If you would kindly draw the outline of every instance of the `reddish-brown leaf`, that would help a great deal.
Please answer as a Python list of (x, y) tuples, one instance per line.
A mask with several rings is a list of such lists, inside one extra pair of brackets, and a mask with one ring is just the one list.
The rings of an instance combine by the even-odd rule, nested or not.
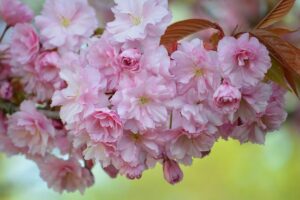
[(299, 75), (296, 74), (285, 68), (283, 68), (285, 78), (287, 81), (290, 87), (295, 94), (299, 97), (300, 97), (299, 94), (299, 89), (297, 85), (297, 80), (295, 79), (299, 79)]
[(221, 36), (223, 37), (224, 33), (222, 29), (219, 25), (208, 20), (202, 19), (191, 19), (182, 21), (173, 24), (168, 27), (165, 33), (162, 37), (161, 40), (161, 44), (167, 46), (171, 44), (173, 44), (186, 37), (197, 32), (211, 28), (219, 31)]
[(300, 78), (300, 50), (291, 44), (285, 41), (278, 36), (272, 33), (265, 30), (259, 29), (261, 30), (255, 30), (251, 32), (251, 34), (258, 38), (268, 49), (271, 55), (283, 68), (286, 80), (287, 80), (291, 88), (298, 96), (298, 92), (293, 79), (296, 76), (291, 76), (291, 74), (296, 73)]
[(266, 17), (261, 20), (255, 28), (257, 29), (262, 28), (266, 28), (275, 23), (281, 20), (285, 15), (289, 13), (295, 2), (295, 0), (280, 0), (272, 10), (268, 13)]
[(283, 36), (289, 34), (294, 33), (300, 30), (296, 29), (298, 30), (290, 30), (286, 28), (277, 27), (275, 28), (270, 28), (266, 29), (266, 30), (275, 34), (279, 36)]

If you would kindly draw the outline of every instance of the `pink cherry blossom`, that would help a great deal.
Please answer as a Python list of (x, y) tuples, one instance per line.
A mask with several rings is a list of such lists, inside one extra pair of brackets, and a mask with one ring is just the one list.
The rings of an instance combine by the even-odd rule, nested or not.
[(251, 120), (250, 121), (254, 120), (257, 116), (258, 113), (263, 113), (266, 109), (269, 103), (268, 102), (272, 94), (272, 85), (263, 83), (259, 83), (259, 84), (253, 87), (249, 87), (241, 89), (242, 96), (242, 100), (240, 104), (240, 106), (236, 114), (236, 118), (240, 117), (239, 118), (244, 122)]
[(125, 162), (120, 169), (119, 173), (122, 175), (125, 175), (128, 179), (132, 180), (136, 179), (140, 179), (142, 176), (143, 171), (146, 169), (144, 164), (132, 165), (128, 163)]
[(7, 134), (7, 127), (8, 129), (7, 119), (5, 115), (1, 112), (0, 113), (0, 152), (2, 152), (6, 154), (7, 156), (11, 156), (19, 154), (24, 154), (26, 153), (26, 149), (24, 148), (20, 148), (14, 145), (11, 139)]
[(23, 76), (21, 80), (24, 85), (24, 90), (29, 94), (33, 94), (36, 101), (43, 101), (51, 99), (51, 98), (54, 93), (56, 89), (61, 89), (64, 84), (63, 80), (59, 76), (59, 70), (60, 72), (59, 64), (61, 59), (57, 52), (52, 51), (41, 51), (37, 56), (33, 64), (27, 65), (23, 68)]
[(182, 128), (188, 132), (193, 133), (199, 133), (201, 132), (209, 134), (216, 134), (218, 130), (218, 126), (222, 125), (223, 122), (222, 113), (217, 110), (213, 104), (213, 99), (212, 94), (207, 93), (203, 95), (193, 88), (192, 88), (183, 96), (179, 96), (173, 111), (173, 128)]
[(0, 0), (0, 17), (10, 26), (14, 26), (18, 23), (25, 23), (30, 22), (33, 18), (34, 13), (33, 12), (29, 7), (22, 3), (18, 0)]
[(170, 80), (174, 77), (173, 76), (170, 72), (171, 64), (171, 60), (165, 47), (161, 46), (160, 47), (147, 49), (144, 51), (147, 53), (144, 53), (141, 59), (141, 67), (156, 75), (161, 76), (168, 80)]
[(167, 25), (170, 21), (170, 14), (167, 8), (163, 5), (159, 3), (155, 0), (142, 0), (138, 1), (132, 0), (115, 0), (117, 5), (113, 8), (113, 11), (115, 16), (115, 20), (107, 24), (107, 30), (112, 34), (115, 41), (120, 42), (124, 42), (128, 40), (142, 40), (149, 36), (154, 37), (161, 36), (166, 28)]
[(148, 156), (155, 157), (159, 157), (161, 149), (159, 145), (156, 141), (158, 137), (158, 135), (153, 132), (148, 132), (134, 133), (130, 131), (125, 131), (123, 136), (118, 142), (118, 143), (117, 147), (120, 152), (121, 157), (124, 161), (133, 165), (144, 164), (147, 159)]
[(39, 75), (40, 80), (50, 83), (54, 85), (60, 82), (59, 73), (60, 69), (59, 65), (60, 61), (60, 57), (58, 53), (54, 51), (42, 51), (44, 52), (40, 52), (35, 61), (35, 70)]
[(34, 155), (34, 154), (43, 155), (49, 150), (51, 140), (55, 135), (55, 130), (50, 120), (46, 118), (43, 114), (37, 111), (33, 102), (28, 101), (24, 101), (20, 107), (20, 111), (15, 113), (9, 118), (8, 125), (8, 135), (11, 139), (14, 145), (21, 148), (28, 148), (28, 153)]
[(255, 120), (255, 121), (246, 122), (246, 123), (240, 126), (236, 127), (231, 136), (232, 137), (239, 140), (242, 143), (249, 142), (261, 144), (264, 144), (265, 140), (265, 137), (268, 132), (271, 132), (279, 129), (284, 121), (286, 120), (287, 114), (282, 107), (275, 102), (270, 102), (265, 112), (259, 114)]
[(91, 36), (96, 29), (98, 25), (95, 12), (93, 8), (88, 4), (87, 0), (73, 0), (69, 1), (61, 0), (46, 0), (44, 7), (40, 16), (37, 16), (35, 20), (37, 28), (40, 30), (41, 37), (44, 47), (48, 49), (57, 48), (71, 49), (76, 48), (80, 48), (81, 42)]
[(68, 70), (70, 69), (65, 69), (60, 72), (60, 77), (66, 82), (68, 86), (61, 90), (55, 92), (52, 99), (52, 106), (56, 106), (61, 105), (60, 116), (63, 121), (72, 124), (80, 119), (80, 114), (88, 115), (92, 113), (97, 104), (106, 107), (108, 104), (108, 100), (101, 90), (105, 89), (106, 85), (105, 81), (101, 79), (101, 75), (99, 73), (96, 69), (89, 67), (85, 68), (78, 68), (74, 71)]
[(172, 98), (175, 94), (175, 88), (174, 84), (168, 82), (163, 79), (164, 78), (152, 76), (146, 73), (141, 73), (132, 80), (127, 78), (123, 79), (121, 83), (124, 88), (120, 88), (112, 98), (112, 102), (117, 112), (123, 121), (125, 128), (131, 130), (135, 132), (140, 129), (143, 130), (150, 128), (155, 128), (162, 125), (169, 119), (167, 107), (164, 103)]
[(240, 90), (232, 86), (227, 83), (224, 83), (215, 91), (214, 96), (214, 102), (215, 104), (224, 114), (233, 113), (238, 110), (240, 103), (241, 99), (241, 95)]
[(113, 111), (112, 111), (107, 108), (103, 108), (101, 109), (95, 109), (95, 111), (84, 119), (83, 124), (87, 133), (88, 133), (91, 138), (92, 141), (97, 142), (115, 142), (119, 139), (122, 134), (122, 124), (121, 120), (117, 114)]
[(120, 47), (112, 45), (110, 41), (109, 40), (109, 36), (105, 34), (100, 38), (92, 42), (91, 43), (90, 47), (87, 51), (86, 55), (86, 59), (89, 65), (99, 70), (101, 74), (102, 74), (104, 79), (106, 79), (108, 86), (108, 90), (114, 90), (118, 84), (119, 78), (120, 69), (118, 66), (118, 61), (117, 57), (119, 53), (120, 49)]
[(192, 159), (193, 157), (198, 158), (204, 157), (211, 149), (213, 146), (216, 139), (214, 136), (205, 134), (203, 133), (189, 133), (185, 131), (181, 130), (173, 130), (175, 131), (171, 132), (173, 138), (170, 142), (166, 144), (167, 146), (168, 157), (169, 157), (182, 163), (186, 165), (191, 165), (192, 163)]
[(38, 165), (40, 169), (40, 174), (42, 178), (46, 181), (49, 188), (53, 188), (56, 191), (62, 193), (63, 191), (72, 192), (78, 190), (83, 194), (86, 188), (91, 186), (94, 182), (94, 178), (89, 170), (81, 166), (79, 162), (75, 158), (71, 158), (67, 160), (63, 160), (49, 155), (43, 160), (38, 162)]
[(112, 164), (111, 163), (115, 162), (116, 156), (116, 145), (117, 144), (113, 143), (95, 142), (90, 139), (86, 141), (86, 147), (82, 153), (85, 159), (88, 160), (92, 160), (95, 162), (100, 162), (104, 168), (108, 166)]
[(253, 37), (250, 37), (248, 33), (242, 35), (237, 39), (230, 37), (225, 37), (219, 42), (218, 49), (218, 53), (219, 59), (221, 66), (223, 72), (224, 78), (228, 79), (235, 87), (251, 86), (255, 85), (264, 78), (265, 74), (271, 66), (271, 59), (269, 55), (268, 51), (264, 45), (259, 42), (257, 38)]
[(149, 168), (154, 166), (157, 161), (151, 162), (153, 159), (161, 157), (161, 153), (162, 149), (158, 141), (159, 135), (155, 131), (151, 131), (136, 133), (129, 131), (125, 131), (123, 137), (118, 141), (117, 148), (119, 152), (122, 159), (119, 164), (120, 174), (125, 175), (130, 179), (139, 179), (142, 175), (143, 171)]
[(190, 42), (182, 42), (178, 48), (171, 56), (174, 60), (175, 63), (171, 69), (171, 72), (175, 77), (177, 81), (183, 90), (181, 89), (184, 92), (191, 87), (196, 85), (200, 92), (205, 92), (207, 89), (214, 88), (221, 83), (221, 77), (218, 69), (219, 65), (216, 52), (212, 51), (209, 51), (205, 49), (202, 41), (198, 39), (195, 39)]
[(167, 159), (167, 160), (164, 161), (163, 164), (164, 177), (169, 183), (173, 185), (179, 182), (183, 179), (183, 173), (180, 168), (178, 163), (176, 161)]
[(34, 28), (31, 24), (29, 24), (23, 23), (25, 24), (17, 24), (14, 28), (14, 32), (11, 41), (10, 48), (10, 52), (13, 63), (16, 67), (22, 67), (19, 65), (31, 64), (29, 63), (33, 62), (37, 55), (39, 51), (39, 38)]
[[(242, 143), (249, 142), (263, 144), (265, 141), (265, 137), (267, 133), (277, 130), (282, 124), (286, 120), (287, 114), (284, 109), (284, 99), (283, 97), (285, 93), (277, 86), (275, 84), (271, 85), (268, 85), (271, 90), (271, 95), (269, 92), (269, 98), (266, 105), (264, 110), (260, 110), (260, 111), (256, 113), (256, 118), (247, 118), (247, 120), (240, 118), (243, 120), (241, 126), (237, 126), (232, 133), (231, 137), (238, 139)], [(257, 104), (259, 105), (259, 101)], [(256, 92), (259, 93), (259, 91)]]

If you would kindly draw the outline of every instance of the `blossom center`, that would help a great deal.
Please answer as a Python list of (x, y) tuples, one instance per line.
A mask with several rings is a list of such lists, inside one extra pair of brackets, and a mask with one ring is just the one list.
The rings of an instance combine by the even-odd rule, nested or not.
[(204, 72), (202, 69), (198, 68), (197, 67), (194, 71), (194, 75), (197, 77), (199, 77), (203, 76)]
[(131, 15), (130, 17), (131, 19), (132, 24), (135, 26), (137, 26), (141, 24), (142, 23), (142, 19), (139, 17)]
[(236, 57), (238, 65), (241, 66), (248, 66), (250, 61), (252, 58), (252, 56), (250, 52), (245, 50), (242, 50), (238, 53), (237, 53)]
[(150, 99), (147, 97), (143, 96), (141, 97), (140, 97), (139, 101), (141, 105), (145, 105), (149, 103), (150, 103)]
[(70, 26), (71, 22), (70, 20), (64, 17), (62, 17), (61, 21), (61, 25), (66, 28)]
[(132, 139), (137, 142), (137, 141), (141, 140), (139, 139), (141, 138), (139, 133), (132, 133), (131, 136)]

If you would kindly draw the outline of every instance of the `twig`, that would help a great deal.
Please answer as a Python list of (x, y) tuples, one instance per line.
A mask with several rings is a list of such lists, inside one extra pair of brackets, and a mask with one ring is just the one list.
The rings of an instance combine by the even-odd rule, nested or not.
[(8, 30), (9, 30), (10, 26), (6, 25), (6, 26), (3, 32), (0, 37), (0, 42), (2, 42), (2, 40), (3, 40), (5, 35)]
[[(0, 110), (8, 114), (12, 114), (19, 111), (19, 107), (11, 102), (0, 99)], [(60, 119), (59, 114), (58, 112), (54, 111), (46, 110), (42, 108), (38, 108), (39, 111), (49, 118), (54, 119)]]

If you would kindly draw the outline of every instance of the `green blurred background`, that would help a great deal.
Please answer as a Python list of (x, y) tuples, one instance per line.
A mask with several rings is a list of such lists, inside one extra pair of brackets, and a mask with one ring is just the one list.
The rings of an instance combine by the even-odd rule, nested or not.
[[(169, 185), (164, 181), (162, 171), (159, 165), (154, 169), (145, 172), (141, 180), (131, 181), (123, 177), (115, 179), (110, 179), (98, 166), (93, 170), (96, 177), (96, 184), (82, 195), (78, 193), (61, 195), (48, 189), (46, 184), (39, 177), (39, 172), (35, 164), (27, 160), (23, 157), (16, 157), (8, 158), (0, 153), (0, 200), (83, 200), (105, 199), (110, 200), (124, 199), (137, 200), (151, 200), (155, 199), (168, 200), (215, 200), (219, 199), (224, 200), (300, 200), (300, 133), (299, 129), (300, 115), (298, 114), (299, 105), (296, 99), (291, 95), (287, 95), (287, 109), (291, 114), (288, 123), (287, 121), (280, 131), (269, 134), (267, 138), (265, 147), (251, 144), (241, 145), (236, 141), (219, 141), (215, 146), (209, 156), (201, 160), (195, 160), (192, 166), (187, 168), (183, 167), (184, 175), (184, 179), (180, 184), (173, 186)], [(186, 18), (191, 17), (194, 0), (183, 1), (179, 0), (177, 1), (172, 1), (171, 7), (174, 14), (174, 21)], [(299, 10), (299, 0), (297, 0), (298, 6), (285, 20), (285, 25), (293, 27), (299, 27), (299, 18), (297, 15)], [(38, 13), (42, 6), (42, 0), (23, 0), (27, 3)], [(214, 7), (215, 11), (225, 12), (222, 8)], [(268, 8), (263, 8), (260, 12), (265, 12)], [(267, 2), (272, 5), (273, 1)]]

